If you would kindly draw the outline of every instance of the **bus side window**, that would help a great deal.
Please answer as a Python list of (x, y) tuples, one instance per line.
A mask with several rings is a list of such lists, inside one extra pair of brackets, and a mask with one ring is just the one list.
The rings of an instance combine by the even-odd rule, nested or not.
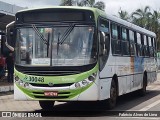
[(148, 38), (145, 34), (144, 37), (144, 49), (145, 57), (149, 57), (148, 42)]
[(142, 34), (140, 34), (141, 38), (141, 56), (145, 56), (145, 50), (144, 39), (144, 35)]
[(157, 57), (156, 54), (157, 51), (156, 40), (157, 39), (153, 38), (153, 42), (154, 50), (154, 57)]
[(154, 49), (152, 45), (153, 45), (152, 39), (153, 38), (149, 37), (148, 36), (149, 48), (150, 57), (154, 57)]
[(128, 30), (127, 29), (122, 27), (121, 32), (121, 40), (122, 38), (121, 42), (122, 46), (121, 44), (122, 50), (123, 51), (122, 54), (126, 56), (126, 55), (130, 55), (129, 51), (129, 47), (128, 34)]
[(133, 31), (129, 30), (129, 34), (130, 48), (130, 54), (131, 56), (135, 56), (136, 52), (136, 48), (135, 45), (136, 47), (135, 40), (134, 34), (135, 34)]
[(142, 56), (142, 48), (141, 41), (141, 37), (140, 33), (138, 33), (136, 34), (137, 40), (136, 46), (137, 48), (137, 54), (138, 56)]
[(112, 54), (115, 55), (121, 55), (121, 46), (120, 33), (120, 27), (114, 23), (111, 24), (111, 29), (112, 43), (111, 41), (112, 45)]

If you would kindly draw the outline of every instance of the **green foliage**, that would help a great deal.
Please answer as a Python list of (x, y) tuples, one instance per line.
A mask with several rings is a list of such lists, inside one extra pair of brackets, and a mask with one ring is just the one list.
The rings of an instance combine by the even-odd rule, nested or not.
[(60, 6), (73, 6), (73, 4), (74, 0), (61, 0)]
[(99, 8), (97, 9), (104, 10), (105, 8), (105, 3), (101, 1), (95, 2), (95, 0), (61, 0), (61, 1), (60, 5), (63, 6), (71, 6), (75, 5), (80, 6), (85, 6)]
[(143, 9), (144, 8), (138, 9), (135, 11), (130, 14), (132, 15), (129, 15), (127, 11), (122, 11), (122, 9), (119, 13), (118, 11), (118, 14), (120, 18), (131, 22), (137, 25), (149, 30), (154, 32), (156, 34), (157, 38), (157, 47), (160, 52), (160, 12), (155, 10), (152, 10), (151, 12), (151, 8), (148, 6), (147, 6)]
[(129, 21), (130, 19), (130, 17), (127, 11), (120, 10), (118, 13), (120, 18), (124, 20)]

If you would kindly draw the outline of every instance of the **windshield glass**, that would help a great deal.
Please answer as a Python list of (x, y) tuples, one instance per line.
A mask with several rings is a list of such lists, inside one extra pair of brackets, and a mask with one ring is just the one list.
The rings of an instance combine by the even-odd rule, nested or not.
[(34, 25), (32, 27), (26, 28), (21, 28), (17, 29), (17, 36), (15, 52), (16, 52), (16, 56), (15, 60), (16, 64), (28, 66), (80, 66), (90, 64), (96, 62), (97, 49), (96, 42), (94, 39), (94, 27), (92, 26), (80, 25), (69, 26), (47, 27), (38, 27)]

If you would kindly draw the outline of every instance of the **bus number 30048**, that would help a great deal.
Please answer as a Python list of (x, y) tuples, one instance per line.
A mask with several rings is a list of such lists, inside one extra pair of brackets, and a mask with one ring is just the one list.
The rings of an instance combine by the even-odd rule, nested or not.
[(30, 76), (28, 77), (30, 82), (44, 82), (44, 77), (34, 77)]

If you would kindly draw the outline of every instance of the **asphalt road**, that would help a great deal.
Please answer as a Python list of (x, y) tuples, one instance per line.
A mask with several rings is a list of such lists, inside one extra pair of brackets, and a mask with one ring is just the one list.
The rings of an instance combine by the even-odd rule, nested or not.
[[(142, 97), (141, 97), (135, 92), (121, 96), (118, 99), (117, 106), (113, 110), (109, 110), (105, 108), (105, 106), (99, 103), (95, 102), (72, 102), (66, 103), (56, 102), (54, 109), (50, 111), (43, 111), (40, 107), (37, 101), (14, 101), (12, 92), (5, 94), (7, 93), (0, 94), (0, 111), (4, 112), (9, 111), (13, 114), (14, 111), (19, 111), (19, 114), (28, 114), (35, 120), (51, 120), (49, 119), (56, 120), (89, 120), (87, 119), (97, 120), (101, 119), (102, 120), (139, 120), (148, 120), (146, 119), (153, 120), (160, 120), (160, 73), (158, 76), (158, 80), (152, 84), (147, 87), (147, 92), (146, 96)], [(32, 113), (37, 113), (37, 115), (41, 115), (44, 117), (40, 118), (33, 118), (33, 116), (29, 114)], [(1, 117), (0, 119), (5, 120), (5, 119), (10, 120), (17, 120), (17, 117), (11, 117), (3, 118)], [(30, 118), (18, 118), (18, 120), (27, 119), (32, 119)]]

